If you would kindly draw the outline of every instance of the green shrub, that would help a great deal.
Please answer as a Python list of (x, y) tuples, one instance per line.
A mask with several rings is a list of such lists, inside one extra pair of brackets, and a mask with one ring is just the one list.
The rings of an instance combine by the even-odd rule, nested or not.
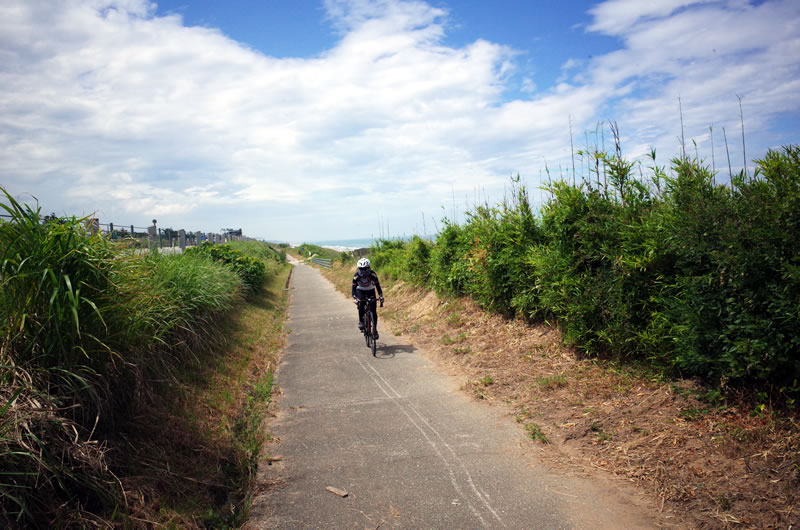
[(670, 305), (669, 332), (677, 342), (675, 362), (682, 370), (716, 379), (723, 377), (768, 383), (778, 386), (793, 386), (800, 373), (796, 360), (800, 347), (800, 338), (795, 330), (800, 329), (800, 285), (797, 274), (800, 261), (800, 148), (792, 146), (779, 151), (770, 151), (763, 160), (758, 160), (759, 174), (750, 179), (741, 174), (734, 181), (732, 190), (708, 186), (707, 177), (701, 179), (704, 186), (693, 180), (697, 169), (681, 164), (670, 197), (674, 236), (670, 241), (676, 260), (677, 276)]
[[(737, 176), (731, 186), (716, 185), (712, 171), (696, 161), (675, 159), (670, 174), (654, 165), (647, 183), (633, 174), (634, 165), (618, 156), (598, 156), (597, 187), (586, 181), (578, 187), (557, 181), (546, 188), (552, 194), (538, 218), (531, 212), (523, 186), (515, 190), (513, 203), (473, 208), (462, 226), (444, 219), (444, 227), (432, 245), (414, 239), (409, 244), (379, 245), (373, 249), (376, 263), (394, 276), (425, 284), (443, 294), (471, 296), (479, 305), (496, 312), (532, 318), (551, 315), (558, 319), (567, 340), (591, 354), (603, 353), (649, 361), (657, 366), (713, 381), (731, 380), (766, 387), (797, 390), (800, 368), (796, 361), (800, 351), (800, 185), (800, 148), (792, 146), (767, 153), (755, 177)], [(599, 161), (603, 162), (608, 185), (600, 185)]]
[(431, 252), (431, 276), (430, 283), (432, 288), (441, 294), (447, 294), (460, 295), (465, 294), (464, 288), (465, 278), (467, 247), (465, 243), (461, 228), (447, 219), (443, 219), (444, 227), (438, 236)]
[(255, 293), (262, 287), (267, 278), (266, 266), (262, 260), (234, 249), (229, 244), (215, 245), (207, 241), (198, 246), (191, 247), (186, 250), (186, 254), (193, 255), (199, 254), (207, 256), (211, 259), (225, 264), (231, 267), (241, 278), (246, 288), (249, 293)]
[(379, 239), (369, 248), (369, 258), (373, 269), (386, 277), (396, 279), (403, 279), (408, 277), (408, 270), (405, 257), (406, 253), (406, 243), (401, 240), (391, 240)]
[(432, 245), (430, 241), (421, 238), (415, 235), (406, 245), (404, 249), (404, 265), (405, 273), (403, 279), (417, 285), (427, 285), (430, 275), (430, 256)]
[(530, 207), (525, 187), (519, 186), (514, 189), (513, 201), (494, 208), (480, 206), (467, 214), (467, 222), (461, 227), (445, 221), (445, 227), (430, 252), (430, 285), (439, 292), (458, 295), (463, 294), (469, 295), (485, 308), (511, 316), (516, 312), (530, 316), (539, 312), (536, 298), (529, 289), (530, 265), (525, 259), (529, 249), (542, 241), (541, 231)]

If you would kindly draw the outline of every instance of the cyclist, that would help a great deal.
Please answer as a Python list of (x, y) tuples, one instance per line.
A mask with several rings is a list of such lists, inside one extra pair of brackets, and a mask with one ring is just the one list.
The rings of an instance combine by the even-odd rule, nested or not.
[(360, 258), (357, 264), (357, 270), (353, 277), (352, 286), (352, 297), (356, 301), (358, 309), (359, 319), (358, 328), (363, 332), (364, 301), (369, 298), (372, 298), (369, 308), (374, 317), (373, 339), (379, 339), (377, 328), (376, 290), (382, 305), (384, 300), (381, 288), (377, 274), (370, 267), (370, 261), (366, 258)]

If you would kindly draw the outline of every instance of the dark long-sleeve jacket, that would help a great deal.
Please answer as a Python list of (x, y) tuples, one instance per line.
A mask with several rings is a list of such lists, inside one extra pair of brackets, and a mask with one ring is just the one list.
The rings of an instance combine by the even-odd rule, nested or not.
[(352, 290), (352, 296), (357, 296), (357, 291), (369, 291), (373, 289), (377, 289), (378, 296), (383, 297), (382, 290), (378, 277), (376, 273), (370, 269), (367, 270), (358, 271), (353, 275)]

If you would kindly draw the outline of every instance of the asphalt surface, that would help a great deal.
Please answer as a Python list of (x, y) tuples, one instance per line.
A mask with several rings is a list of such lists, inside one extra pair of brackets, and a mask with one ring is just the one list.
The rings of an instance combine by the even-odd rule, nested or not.
[[(502, 410), (477, 402), (460, 391), (458, 379), (444, 374), (420, 352), (393, 335), (379, 318), (378, 356), (373, 357), (357, 327), (357, 313), (354, 304), (311, 267), (298, 264), (292, 274), (288, 345), (275, 378), (281, 394), (276, 398), (277, 418), (268, 429), (279, 441), (268, 446), (270, 455), (281, 455), (281, 461), (259, 465), (259, 482), (269, 485), (254, 498), (248, 528), (647, 528), (657, 526), (646, 509), (605, 482), (570, 476), (556, 476), (537, 463), (531, 453), (534, 444)], [(329, 487), (348, 494), (343, 497), (329, 491)]]

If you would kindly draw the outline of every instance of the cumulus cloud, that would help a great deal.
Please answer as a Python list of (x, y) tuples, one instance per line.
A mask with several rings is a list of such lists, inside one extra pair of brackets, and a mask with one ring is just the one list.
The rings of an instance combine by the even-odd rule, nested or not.
[[(738, 95), (743, 97), (754, 152), (770, 144), (769, 129), (779, 115), (797, 113), (800, 6), (790, 0), (753, 4), (741, 0), (644, 2), (612, 0), (594, 6), (586, 31), (617, 37), (622, 44), (616, 51), (587, 60), (568, 60), (558, 85), (544, 88), (515, 62), (521, 51), (481, 39), (460, 47), (445, 46), (448, 10), (418, 0), (325, 0), (324, 5), (336, 39), (330, 49), (314, 57), (277, 59), (237, 43), (213, 28), (187, 27), (179, 15), (158, 16), (155, 4), (142, 0), (15, 0), (0, 4), (0, 183), (13, 193), (32, 192), (48, 210), (75, 215), (100, 210), (110, 221), (127, 224), (156, 216), (168, 223), (201, 230), (237, 225), (253, 236), (318, 239), (374, 234), (379, 211), (384, 218), (395, 216), (399, 232), (411, 232), (422, 211), (438, 216), (442, 202), (479, 190), (498, 196), (512, 173), (520, 172), (534, 187), (545, 162), (552, 168), (570, 159), (569, 122), (579, 138), (599, 120), (615, 119), (630, 139), (629, 154), (638, 155), (654, 144), (675, 155), (678, 127), (677, 98), (681, 97), (687, 131), (703, 143), (709, 125), (733, 127), (738, 120)], [(511, 85), (523, 87), (521, 97), (509, 98)]]
[(671, 129), (673, 137), (679, 133), (678, 97), (683, 108), (685, 129), (702, 138), (712, 124), (733, 129), (740, 127), (738, 96), (742, 99), (753, 141), (760, 151), (771, 145), (760, 135), (780, 115), (797, 115), (800, 90), (800, 63), (793, 59), (800, 51), (800, 5), (791, 1), (772, 1), (757, 5), (742, 1), (714, 2), (660, 2), (653, 5), (623, 0), (613, 0), (594, 8), (595, 22), (590, 28), (622, 38), (626, 47), (595, 59), (583, 75), (592, 86), (619, 86), (629, 82), (632, 91), (615, 108), (619, 120), (625, 122), (632, 136), (644, 142), (664, 143), (665, 131)]

